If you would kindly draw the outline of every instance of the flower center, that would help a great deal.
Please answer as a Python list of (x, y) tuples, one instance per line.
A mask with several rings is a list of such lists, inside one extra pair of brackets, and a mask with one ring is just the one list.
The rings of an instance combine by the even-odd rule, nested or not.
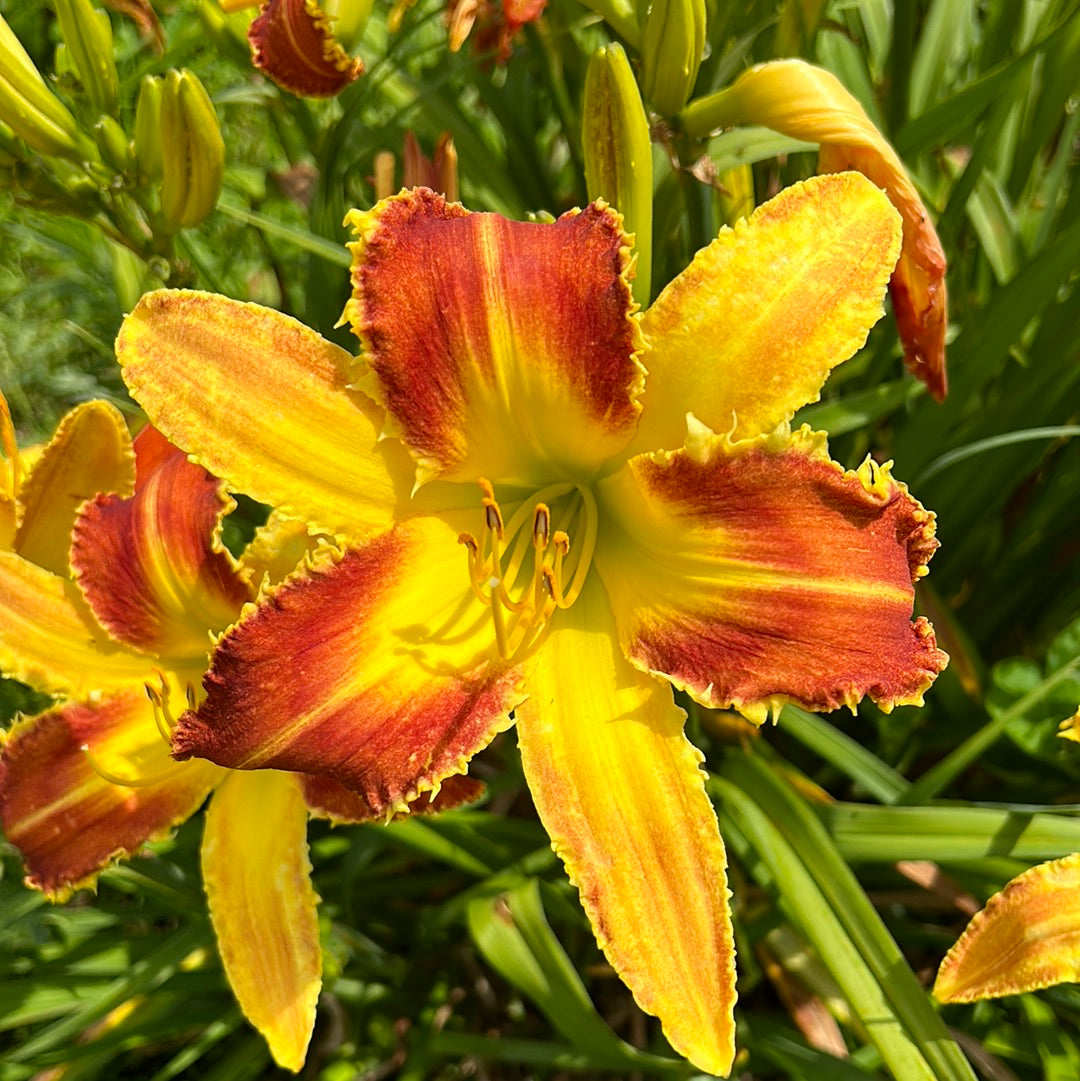
[[(596, 500), (587, 487), (565, 483), (547, 486), (520, 504), (506, 523), (490, 482), (482, 477), (479, 481), (483, 494), (484, 527), (480, 541), (472, 533), (460, 533), (458, 540), (467, 548), (471, 587), (477, 598), (491, 609), (499, 653), (508, 661), (535, 646), (554, 611), (571, 607), (583, 588), (595, 548), (598, 524)], [(572, 549), (571, 534), (579, 539)]]

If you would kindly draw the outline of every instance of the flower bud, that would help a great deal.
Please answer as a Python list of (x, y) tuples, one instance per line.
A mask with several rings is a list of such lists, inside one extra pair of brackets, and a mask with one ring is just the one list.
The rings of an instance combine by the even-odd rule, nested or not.
[(224, 170), (225, 150), (213, 105), (201, 83), (192, 72), (172, 70), (166, 75), (162, 90), (161, 113), (161, 141), (162, 179), (160, 193), (162, 225), (171, 233), (198, 224), (212, 212), (220, 194)]
[(43, 154), (65, 157), (77, 162), (97, 159), (98, 153), (92, 141), (81, 132), (73, 116), (51, 91), (5, 20), (0, 15), (0, 119), (31, 147)]
[(163, 87), (164, 78), (148, 75), (142, 80), (137, 101), (134, 127), (133, 144), (137, 176), (140, 182), (158, 181), (162, 174), (162, 150), (161, 127)]
[(70, 64), (95, 108), (102, 114), (116, 115), (119, 91), (119, 81), (113, 53), (113, 33), (107, 12), (92, 7), (90, 0), (54, 0)]
[(125, 173), (130, 170), (132, 163), (131, 147), (128, 137), (116, 119), (108, 115), (103, 115), (94, 125), (94, 137), (105, 161), (119, 173)]
[(705, 0), (653, 0), (646, 17), (642, 35), (641, 52), (644, 96), (654, 110), (663, 116), (674, 116), (685, 105), (693, 89), (704, 51), (706, 35), (706, 13)]
[(582, 138), (587, 188), (590, 200), (603, 198), (622, 214), (626, 231), (635, 235), (636, 276), (633, 282), (634, 297), (643, 308), (649, 303), (651, 286), (652, 193), (652, 151), (648, 124), (637, 85), (622, 46), (612, 44), (599, 49), (591, 58), (585, 79)]

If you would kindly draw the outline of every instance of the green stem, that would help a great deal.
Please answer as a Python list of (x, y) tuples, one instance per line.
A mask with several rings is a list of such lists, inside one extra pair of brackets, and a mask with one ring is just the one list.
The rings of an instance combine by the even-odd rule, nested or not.
[(1080, 656), (1047, 677), (1041, 684), (993, 719), (925, 773), (902, 794), (896, 802), (899, 806), (928, 803), (1001, 737), (1008, 726), (1037, 704), (1059, 685), (1074, 674), (1080, 666)]

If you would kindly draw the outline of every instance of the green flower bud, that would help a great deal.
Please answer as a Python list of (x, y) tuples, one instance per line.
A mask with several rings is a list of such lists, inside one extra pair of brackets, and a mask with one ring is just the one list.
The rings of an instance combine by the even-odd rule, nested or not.
[(119, 173), (127, 173), (132, 165), (132, 156), (130, 144), (127, 135), (118, 122), (112, 117), (104, 114), (94, 126), (95, 139), (105, 161)]
[(591, 58), (585, 80), (582, 137), (587, 188), (590, 199), (603, 198), (622, 214), (626, 231), (635, 235), (636, 276), (632, 284), (635, 299), (643, 307), (649, 303), (651, 284), (652, 196), (652, 152), (649, 127), (639, 91), (624, 50), (617, 43), (599, 49)]
[(174, 71), (165, 76), (161, 106), (161, 148), (163, 172), (160, 193), (162, 223), (170, 233), (199, 224), (213, 211), (220, 194), (224, 172), (225, 150), (213, 105), (203, 86), (191, 71)]
[(644, 96), (656, 112), (664, 116), (675, 116), (686, 103), (693, 89), (704, 51), (706, 36), (706, 13), (705, 0), (653, 0), (644, 24), (641, 51)]
[(133, 140), (133, 147), (136, 164), (136, 174), (139, 181), (145, 183), (159, 180), (162, 175), (162, 143), (161, 134), (163, 78), (147, 75), (142, 80), (136, 107)]
[(92, 7), (90, 0), (54, 0), (62, 34), (67, 48), (69, 62), (93, 105), (100, 113), (115, 116), (117, 111), (119, 84), (113, 53), (113, 33), (107, 12)]
[(0, 119), (31, 147), (43, 154), (65, 157), (77, 162), (98, 159), (96, 146), (79, 128), (73, 116), (50, 90), (6, 21), (0, 15)]

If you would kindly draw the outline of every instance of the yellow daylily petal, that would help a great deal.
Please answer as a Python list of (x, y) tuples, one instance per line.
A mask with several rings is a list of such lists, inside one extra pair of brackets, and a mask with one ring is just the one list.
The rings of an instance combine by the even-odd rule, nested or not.
[[(352, 356), (298, 322), (272, 310), (192, 291), (162, 291), (145, 295), (123, 323), (116, 345), (126, 381), (156, 427), (213, 473), (253, 497), (309, 522), (325, 533), (364, 537), (389, 527), (398, 493), (388, 467), (395, 449), (389, 441), (376, 446), (381, 420), (378, 409), (362, 394), (348, 389)], [(413, 478), (401, 457), (394, 475), (406, 495)]]
[(932, 993), (942, 1002), (964, 1002), (1036, 990), (1064, 982), (1080, 982), (1080, 853), (1039, 865), (1012, 879), (973, 919), (943, 961)]
[(311, 535), (305, 523), (273, 510), (265, 524), (257, 528), (250, 544), (245, 548), (238, 561), (241, 574), (247, 578), (255, 588), (276, 585), (296, 569), (305, 556), (313, 555), (319, 544), (318, 538)]
[(576, 887), (602, 948), (643, 1009), (658, 1016), (673, 1047), (705, 1071), (727, 1075), (734, 1055), (734, 950), (728, 908), (724, 849), (699, 766), (703, 756), (683, 736), (684, 713), (673, 704), (670, 691), (632, 668), (619, 650), (605, 592), (595, 582), (553, 628), (529, 672), (530, 697), (516, 711), (523, 765), (539, 814)]
[(73, 409), (62, 419), (55, 433), (30, 472), (19, 494), (22, 510), (21, 521), (14, 542), (14, 549), (25, 558), (56, 574), (66, 576), (69, 572), (68, 556), (76, 513), (82, 503), (99, 493), (116, 493), (123, 498), (131, 494), (135, 471), (132, 442), (123, 418), (116, 408), (104, 401), (90, 401)]
[(634, 446), (637, 450), (676, 449), (686, 437), (686, 412), (692, 412), (713, 430), (744, 439), (765, 432), (790, 419), (801, 406), (816, 399), (831, 369), (854, 354), (865, 342), (870, 327), (882, 316), (885, 289), (900, 249), (900, 220), (881, 191), (857, 173), (815, 178), (787, 188), (732, 229), (725, 228), (663, 292), (643, 317), (642, 327), (650, 346), (643, 359), (648, 370), (642, 421)]
[(231, 773), (215, 794), (207, 811), (201, 864), (211, 917), (227, 977), (244, 1014), (266, 1039), (275, 1063), (296, 1073), (303, 1066), (315, 1019), (315, 1008), (321, 985), (321, 958), (316, 907), (318, 899), (312, 887), (306, 837), (308, 814), (297, 776), (267, 770), (259, 773)]
[(82, 695), (92, 691), (134, 684), (139, 687), (153, 674), (147, 658), (116, 645), (95, 623), (74, 584), (10, 552), (0, 551), (0, 671), (49, 694)]
[(708, 127), (732, 124), (761, 124), (789, 136), (821, 144), (818, 168), (824, 173), (856, 168), (885, 191), (903, 217), (903, 250), (890, 286), (899, 334), (904, 344), (906, 364), (940, 402), (946, 394), (945, 337), (947, 326), (946, 262), (942, 246), (925, 207), (896, 152), (866, 114), (861, 105), (831, 72), (793, 58), (752, 66), (727, 89), (690, 105), (683, 115), (687, 130), (698, 134), (699, 116)]

